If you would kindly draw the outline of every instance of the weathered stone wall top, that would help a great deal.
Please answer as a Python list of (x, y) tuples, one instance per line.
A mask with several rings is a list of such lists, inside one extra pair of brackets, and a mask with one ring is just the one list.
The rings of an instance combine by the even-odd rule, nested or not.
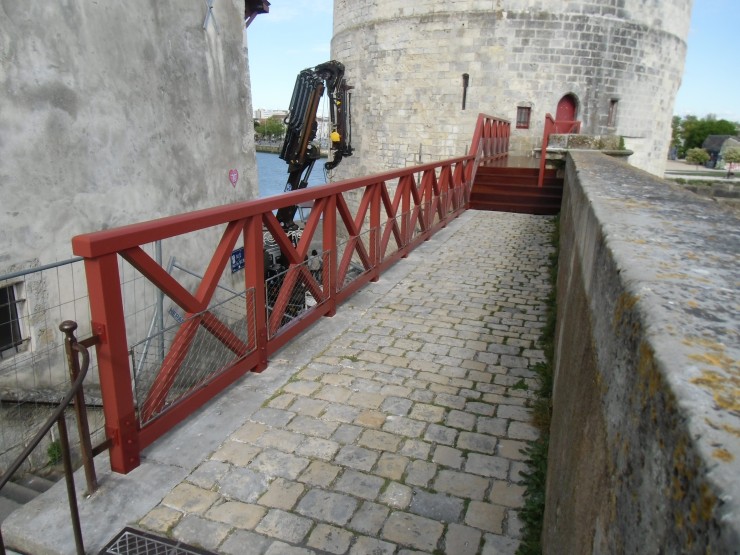
[[(440, 14), (447, 12), (467, 15), (471, 12), (479, 11), (488, 13), (493, 9), (498, 11), (501, 17), (506, 17), (506, 12), (530, 12), (534, 14), (553, 12), (553, 0), (508, 0), (504, 3), (487, 0), (449, 0), (442, 2), (438, 0), (416, 0), (412, 3), (396, 3), (389, 13), (388, 5), (381, 0), (354, 2), (350, 0), (335, 0), (335, 8), (343, 13), (352, 12), (363, 19), (375, 17), (379, 19), (392, 19)], [(565, 14), (633, 20), (650, 27), (663, 29), (668, 33), (685, 36), (688, 30), (688, 21), (685, 17), (686, 12), (690, 12), (693, 0), (673, 0), (669, 2), (654, 0), (577, 0), (561, 2), (558, 11)], [(350, 23), (353, 18), (347, 18), (344, 23)]]
[[(567, 216), (573, 235), (589, 309), (597, 368), (595, 389), (600, 391), (607, 455), (606, 483), (612, 500), (598, 523), (593, 548), (620, 545), (629, 553), (637, 540), (624, 537), (627, 532), (637, 535), (649, 553), (651, 540), (669, 552), (678, 547), (683, 552), (732, 552), (740, 543), (740, 304), (740, 220), (735, 213), (600, 153), (570, 152), (567, 172), (570, 183)], [(622, 535), (615, 545), (606, 538), (616, 528)]]

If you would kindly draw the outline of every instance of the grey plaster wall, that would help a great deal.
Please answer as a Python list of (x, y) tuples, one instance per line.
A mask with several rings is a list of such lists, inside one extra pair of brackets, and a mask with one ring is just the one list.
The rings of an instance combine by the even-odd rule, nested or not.
[(543, 542), (547, 553), (733, 553), (740, 544), (740, 439), (740, 390), (740, 357), (738, 296), (739, 282), (740, 222), (734, 213), (601, 153), (573, 152), (568, 157), (561, 219), (555, 380)]
[[(624, 134), (635, 153), (630, 162), (652, 173), (661, 174), (667, 154), (674, 98), (681, 81), (692, 0), (601, 0), (554, 2), (547, 0), (460, 0), (452, 2), (429, 0), (401, 3), (391, 0), (335, 0), (333, 56), (347, 65), (347, 79), (355, 86), (353, 123), (357, 155), (338, 171), (354, 176), (419, 162), (419, 151), (424, 162), (466, 153), (477, 114), (483, 112), (515, 121), (518, 104), (532, 107), (531, 129), (512, 131), (512, 150), (529, 153), (541, 143), (545, 113), (555, 114), (558, 101), (568, 92), (578, 97), (578, 114), (586, 134)], [(462, 73), (470, 74), (466, 110), (462, 109)], [(616, 126), (608, 127), (609, 103), (618, 100)]]
[[(212, 23), (204, 30), (205, 3), (137, 0), (122, 2), (94, 2), (87, 0), (17, 2), (2, 0), (0, 6), (0, 217), (4, 240), (0, 249), (0, 273), (69, 257), (72, 235), (250, 198), (257, 190), (247, 58), (242, 38), (244, 1), (216, 0), (213, 7), (218, 28)], [(229, 169), (237, 169), (241, 177), (234, 188), (228, 178)]]
[[(0, 0), (0, 230), (0, 275), (71, 258), (71, 239), (75, 235), (243, 200), (258, 195), (247, 55), (243, 39), (244, 0), (215, 0), (211, 22), (203, 29), (206, 7), (202, 1), (185, 2), (145, 0), (110, 2), (83, 0), (21, 2)], [(64, 319), (78, 320), (80, 338), (90, 333), (84, 274), (79, 264), (73, 269), (48, 271), (29, 277), (0, 281), (0, 285), (15, 288), (23, 343), (17, 352), (6, 350), (0, 360), (0, 390), (27, 397), (28, 391), (52, 389), (68, 381), (57, 346), (62, 338), (57, 326)], [(164, 242), (163, 263), (174, 255), (182, 266), (203, 273), (222, 230), (211, 230)], [(123, 293), (132, 343), (145, 337), (154, 307), (154, 289), (128, 274)], [(192, 288), (197, 281), (181, 272), (176, 277)], [(231, 168), (241, 175), (234, 188), (228, 179)], [(153, 255), (152, 244), (145, 249)]]

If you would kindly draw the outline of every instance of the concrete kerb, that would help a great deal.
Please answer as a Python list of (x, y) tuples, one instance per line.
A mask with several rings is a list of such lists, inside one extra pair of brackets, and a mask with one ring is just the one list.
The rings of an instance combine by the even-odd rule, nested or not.
[[(126, 475), (111, 473), (107, 455), (100, 455), (95, 460), (100, 489), (88, 498), (83, 497), (84, 477), (81, 469), (74, 475), (86, 552), (97, 552), (124, 527), (139, 521), (195, 468), (204, 461), (237, 429), (241, 426), (277, 391), (337, 337), (341, 335), (387, 292), (411, 272), (415, 265), (421, 263), (425, 253), (432, 252), (452, 236), (461, 224), (473, 216), (467, 211), (382, 275), (379, 281), (369, 284), (340, 306), (334, 317), (323, 319), (276, 353), (263, 373), (246, 375), (225, 392), (143, 452), (141, 466)], [(2, 525), (5, 545), (35, 555), (60, 555), (75, 552), (65, 483), (59, 482), (49, 490), (9, 516)]]

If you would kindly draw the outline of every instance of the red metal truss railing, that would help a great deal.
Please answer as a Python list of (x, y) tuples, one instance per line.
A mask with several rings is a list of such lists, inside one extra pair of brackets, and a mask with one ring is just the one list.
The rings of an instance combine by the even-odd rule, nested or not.
[(509, 147), (510, 129), (511, 125), (510, 121), (479, 114), (470, 150), (469, 155), (474, 156), (478, 155), (480, 149), (482, 159), (495, 159), (504, 157), (508, 155)]
[[(73, 237), (73, 252), (85, 258), (93, 332), (101, 338), (96, 346), (107, 435), (111, 442), (110, 460), (113, 471), (126, 473), (139, 465), (140, 451), (248, 371), (264, 371), (269, 356), (323, 316), (333, 316), (336, 306), (401, 258), (467, 208), (474, 173), (481, 158), (503, 156), (508, 145), (509, 122), (480, 115), (471, 151), (476, 154), (306, 189), (262, 199), (232, 204)], [(181, 324), (175, 329), (148, 393), (136, 403), (132, 389), (132, 371), (118, 260), (123, 259), (186, 314)], [(152, 243), (212, 228), (223, 230), (198, 286), (191, 292), (141, 247)], [(211, 343), (233, 355), (219, 371), (168, 406), (168, 393), (175, 383), (197, 333), (207, 333)], [(214, 296), (236, 245), (241, 240), (244, 250), (244, 295), (235, 297), (243, 308), (244, 333), (237, 336), (214, 308)], [(276, 242), (288, 266), (268, 307), (265, 278), (264, 235), (265, 228)], [(273, 212), (282, 207), (309, 203), (313, 206), (300, 238), (295, 246), (283, 231)], [(294, 298), (297, 284), (315, 301), (299, 317), (287, 318), (288, 308)], [(314, 240), (322, 244), (323, 272), (311, 271), (306, 263)]]
[(546, 163), (546, 151), (549, 141), (550, 134), (561, 134), (580, 133), (581, 121), (570, 121), (560, 120), (556, 121), (550, 113), (546, 113), (540, 157), (540, 163), (538, 179), (538, 187), (542, 187), (544, 183), (544, 175)]

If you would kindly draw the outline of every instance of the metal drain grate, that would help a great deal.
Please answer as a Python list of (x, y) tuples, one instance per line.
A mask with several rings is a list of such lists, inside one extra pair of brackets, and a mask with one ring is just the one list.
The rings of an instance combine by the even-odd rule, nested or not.
[(127, 527), (122, 530), (98, 555), (216, 555), (211, 552), (182, 543)]

